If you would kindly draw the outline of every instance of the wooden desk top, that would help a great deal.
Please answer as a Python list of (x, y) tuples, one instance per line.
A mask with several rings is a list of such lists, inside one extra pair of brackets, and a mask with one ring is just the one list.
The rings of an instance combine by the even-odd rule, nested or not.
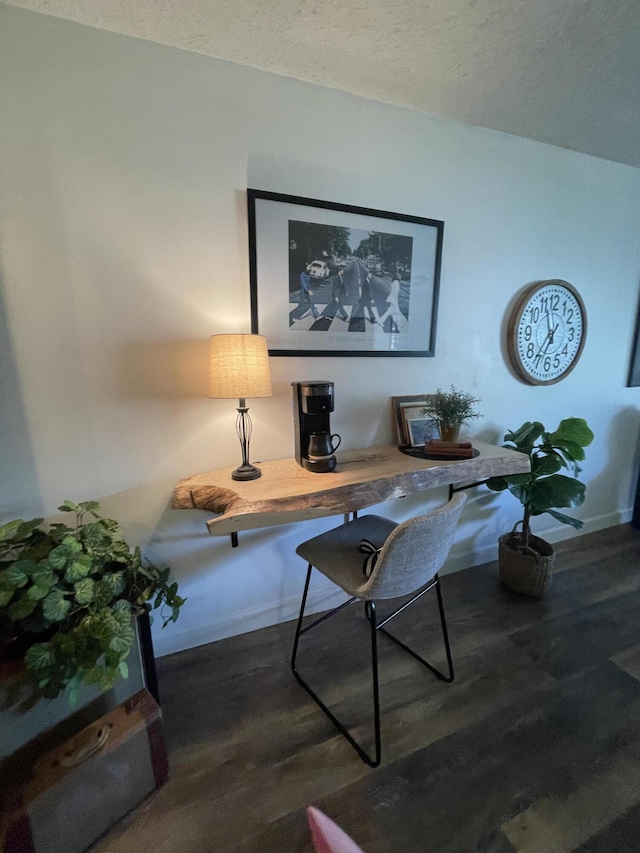
[(423, 489), (530, 471), (529, 458), (522, 453), (474, 440), (472, 446), (481, 453), (476, 458), (456, 461), (419, 459), (402, 453), (395, 445), (336, 453), (338, 465), (333, 472), (322, 474), (305, 471), (293, 458), (260, 463), (262, 477), (256, 480), (240, 482), (231, 479), (232, 467), (189, 477), (180, 481), (175, 488), (173, 505), (175, 509), (204, 509), (219, 515), (207, 522), (209, 533), (217, 535), (351, 512)]

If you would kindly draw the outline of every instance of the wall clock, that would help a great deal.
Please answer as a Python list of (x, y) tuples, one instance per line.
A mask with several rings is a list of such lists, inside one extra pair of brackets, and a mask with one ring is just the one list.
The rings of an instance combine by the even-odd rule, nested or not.
[(548, 385), (560, 381), (574, 368), (580, 357), (584, 346), (587, 328), (586, 312), (580, 295), (572, 285), (563, 280), (547, 280), (528, 287), (518, 299), (509, 318), (508, 335), (508, 349), (511, 362), (516, 372), (525, 382), (538, 385)]

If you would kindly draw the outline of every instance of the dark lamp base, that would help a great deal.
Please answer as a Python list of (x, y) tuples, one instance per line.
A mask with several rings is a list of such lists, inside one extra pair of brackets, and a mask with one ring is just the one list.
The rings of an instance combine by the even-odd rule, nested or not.
[(232, 471), (231, 476), (233, 480), (241, 481), (252, 480), (262, 477), (262, 473), (260, 469), (250, 464), (243, 464)]

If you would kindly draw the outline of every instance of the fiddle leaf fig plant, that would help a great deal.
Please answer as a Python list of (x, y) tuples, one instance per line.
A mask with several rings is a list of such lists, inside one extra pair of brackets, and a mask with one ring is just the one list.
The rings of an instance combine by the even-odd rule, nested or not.
[(184, 600), (178, 593), (178, 584), (169, 582), (170, 570), (144, 561), (139, 547), (131, 549), (123, 538), (116, 521), (100, 516), (98, 502), (89, 501), (76, 504), (66, 500), (59, 509), (75, 516), (74, 526), (54, 522), (43, 530), (43, 519), (11, 521), (0, 527), (0, 623), (4, 623), (4, 632), (20, 638), (27, 647), (24, 659), (27, 673), (41, 695), (53, 699), (69, 686), (71, 703), (75, 701), (80, 683), (92, 684), (104, 689), (111, 688), (119, 677), (128, 677), (127, 659), (135, 638), (132, 618), (158, 608), (163, 618), (163, 627), (177, 619)]
[[(586, 486), (576, 478), (581, 470), (579, 463), (585, 459), (584, 449), (593, 441), (594, 435), (583, 418), (570, 418), (561, 421), (555, 432), (548, 432), (541, 422), (525, 422), (519, 429), (504, 436), (505, 445), (528, 455), (531, 463), (531, 473), (489, 478), (486, 484), (493, 491), (509, 490), (522, 504), (524, 511), (523, 518), (516, 525), (523, 525), (519, 542), (523, 548), (530, 548), (530, 517), (547, 513), (562, 523), (581, 529), (583, 525), (582, 521), (557, 510), (561, 508), (579, 506), (584, 502)], [(574, 477), (558, 473), (563, 468), (567, 469)]]

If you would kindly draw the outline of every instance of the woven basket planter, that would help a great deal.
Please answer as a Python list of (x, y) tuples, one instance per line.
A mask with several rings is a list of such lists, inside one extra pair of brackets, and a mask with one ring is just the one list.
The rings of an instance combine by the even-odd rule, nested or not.
[(536, 598), (542, 598), (545, 594), (550, 582), (555, 559), (555, 554), (551, 545), (544, 540), (534, 536), (529, 536), (530, 547), (524, 552), (517, 549), (521, 542), (521, 534), (510, 533), (499, 537), (499, 574), (504, 585), (514, 592)]

